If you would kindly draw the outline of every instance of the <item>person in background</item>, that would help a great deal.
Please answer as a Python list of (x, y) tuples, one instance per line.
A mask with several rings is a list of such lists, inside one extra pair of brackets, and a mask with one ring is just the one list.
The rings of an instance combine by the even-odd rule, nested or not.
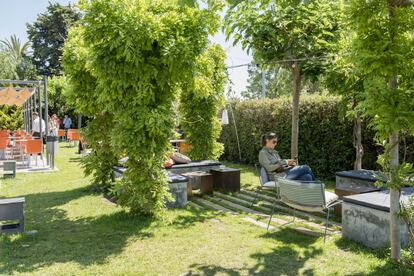
[(70, 130), (72, 123), (72, 121), (70, 117), (67, 116), (69, 115), (65, 115), (64, 117), (63, 124), (65, 132), (65, 140), (67, 140), (67, 134), (69, 128)]
[[(41, 132), (43, 136), (45, 134), (46, 126), (45, 121), (39, 117), (38, 113), (37, 112), (33, 112), (32, 132), (32, 136), (40, 138), (41, 136)], [(39, 128), (41, 127), (41, 129)], [(41, 123), (41, 126), (40, 125)]]
[(52, 120), (54, 120), (55, 124), (56, 126), (57, 124), (58, 129), (60, 128), (62, 123), (59, 117), (55, 114), (52, 115)]
[(59, 125), (58, 127), (56, 120), (52, 117), (54, 116), (50, 117), (49, 115), (48, 124), (49, 124), (48, 131), (48, 135), (57, 136), (58, 132), (58, 131)]
[(259, 153), (259, 162), (261, 166), (265, 168), (269, 176), (270, 180), (274, 181), (276, 177), (284, 177), (288, 179), (294, 180), (305, 181), (315, 181), (315, 177), (310, 167), (306, 165), (297, 166), (297, 161), (293, 159), (282, 159), (279, 155), (275, 148), (277, 144), (278, 140), (276, 133), (268, 133), (262, 136), (262, 145), (263, 147)]

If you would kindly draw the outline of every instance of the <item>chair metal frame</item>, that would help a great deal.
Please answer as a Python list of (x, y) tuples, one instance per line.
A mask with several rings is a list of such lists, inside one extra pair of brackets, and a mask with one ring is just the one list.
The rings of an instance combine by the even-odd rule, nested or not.
[[(279, 196), (281, 201), (293, 209), (294, 221), (296, 217), (295, 213), (296, 207), (303, 206), (303, 209), (299, 209), (299, 210), (307, 212), (306, 208), (310, 207), (319, 208), (327, 213), (325, 225), (324, 236), (324, 243), (326, 242), (327, 230), (329, 223), (330, 209), (335, 206), (342, 203), (342, 200), (338, 199), (328, 204), (326, 203), (325, 190), (325, 184), (320, 181), (304, 181), (292, 180), (284, 178), (279, 183)], [(315, 188), (307, 185), (320, 185), (321, 198), (320, 205), (316, 204), (311, 206), (301, 203), (297, 202), (289, 202), (289, 199), (286, 199), (285, 196), (283, 186), (289, 186), (288, 182), (292, 182), (296, 185), (300, 184), (299, 185), (305, 189)], [(269, 222), (270, 224), (270, 219)]]

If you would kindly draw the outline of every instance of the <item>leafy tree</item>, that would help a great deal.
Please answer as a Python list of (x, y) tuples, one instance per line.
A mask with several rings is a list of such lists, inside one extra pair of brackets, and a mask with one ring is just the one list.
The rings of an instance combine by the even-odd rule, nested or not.
[(283, 95), (287, 95), (291, 93), (292, 89), (292, 81), (290, 72), (282, 66), (270, 67), (261, 69), (258, 65), (254, 65), (254, 61), (253, 64), (248, 66), (248, 73), (249, 75), (248, 84), (245, 91), (242, 91), (241, 94), (244, 98), (251, 99), (257, 99), (262, 97), (262, 70), (265, 75), (265, 80), (266, 98), (275, 98)]
[(343, 39), (338, 45), (338, 51), (339, 55), (335, 58), (325, 74), (324, 82), (331, 93), (341, 95), (342, 103), (342, 112), (345, 113), (345, 117), (353, 120), (354, 127), (353, 130), (353, 142), (355, 149), (355, 157), (354, 170), (361, 170), (364, 153), (364, 148), (362, 142), (362, 123), (364, 110), (359, 104), (364, 100), (364, 77), (353, 64), (351, 59), (346, 52), (349, 48), (349, 43), (346, 42), (351, 39), (352, 30), (348, 30), (344, 35)]
[[(65, 98), (67, 103), (66, 105), (75, 107), (77, 111), (91, 118), (87, 126), (83, 128), (82, 135), (88, 145), (92, 150), (91, 154), (82, 159), (82, 165), (86, 176), (92, 175), (92, 184), (98, 189), (107, 192), (111, 183), (112, 167), (117, 164), (119, 156), (111, 145), (112, 141), (111, 136), (112, 127), (114, 123), (113, 116), (107, 112), (104, 104), (95, 100), (99, 97), (100, 90), (97, 87), (98, 85), (96, 77), (92, 75), (92, 69), (86, 64), (90, 54), (82, 37), (85, 31), (83, 27), (73, 27), (70, 32), (64, 48), (63, 58), (62, 62), (67, 76), (57, 77), (52, 78), (50, 82), (52, 93), (52, 99), (59, 101), (60, 98)], [(58, 102), (53, 106), (57, 108)], [(61, 105), (60, 110), (64, 109)]]
[(20, 41), (21, 40), (15, 36), (17, 35), (12, 35), (9, 40), (0, 40), (0, 42), (11, 55), (14, 60), (18, 63), (24, 58), (28, 55), (28, 50), (30, 46), (29, 42), (28, 41), (22, 44)]
[(29, 42), (21, 43), (19, 39), (14, 35), (10, 37), (10, 40), (0, 40), (0, 47), (1, 51), (0, 64), (4, 64), (1, 69), (3, 73), (0, 72), (0, 75), (7, 75), (2, 78), (11, 79), (36, 79), (36, 74), (34, 66), (31, 62), (28, 49), (30, 45), (29, 46)]
[[(63, 76), (56, 76), (48, 78), (48, 96), (49, 114), (56, 114), (61, 117), (67, 114), (73, 119), (75, 115), (75, 106), (68, 100), (67, 93), (69, 83), (66, 76), (62, 75)], [(78, 93), (85, 93), (82, 91), (78, 91)]]
[(291, 72), (293, 83), (292, 94), (293, 98), (291, 154), (292, 158), (298, 156), (299, 114), (299, 102), (301, 87), (301, 83), (303, 76), (311, 77), (320, 75), (325, 67), (321, 59), (331, 52), (339, 37), (341, 11), (337, 1), (321, 0), (310, 1), (272, 0), (257, 0), (239, 1), (231, 1), (226, 18), (227, 27), (226, 32), (228, 36), (233, 33), (236, 44), (239, 40), (245, 48), (252, 49), (255, 59), (268, 64), (273, 62), (282, 65)]
[(225, 64), (225, 53), (219, 45), (212, 45), (204, 52), (197, 59), (195, 75), (193, 81), (184, 86), (180, 96), (180, 112), (182, 115), (181, 124), (192, 147), (189, 153), (190, 157), (196, 160), (214, 159), (218, 159), (223, 152), (223, 145), (217, 142), (221, 131), (221, 125), (217, 115), (220, 109), (224, 104), (224, 87), (227, 78)]
[[(132, 213), (159, 214), (164, 208), (164, 199), (168, 197), (165, 172), (161, 169), (170, 146), (169, 142), (174, 126), (173, 103), (182, 85), (194, 77), (193, 73), (196, 67), (196, 60), (208, 45), (208, 35), (216, 31), (219, 27), (217, 15), (210, 10), (202, 10), (186, 5), (182, 6), (162, 1), (130, 0), (97, 0), (83, 3), (85, 16), (80, 26), (71, 30), (70, 40), (65, 47), (64, 63), (66, 72), (70, 80), (73, 100), (80, 112), (86, 111), (95, 117), (107, 114), (111, 123), (106, 125), (109, 132), (110, 149), (118, 155), (126, 155), (130, 158), (127, 163), (128, 170), (121, 181), (116, 183), (113, 191), (117, 195), (118, 203), (129, 208)], [(88, 91), (86, 95), (76, 92), (80, 88)]]
[(46, 13), (40, 14), (35, 22), (31, 24), (27, 24), (27, 31), (30, 42), (31, 41), (33, 52), (32, 62), (36, 66), (38, 74), (50, 76), (62, 74), (61, 62), (60, 61), (62, 54), (62, 49), (70, 27), (76, 23), (81, 17), (80, 12), (72, 5), (62, 5), (58, 3), (49, 3)]
[(14, 79), (17, 74), (16, 71), (16, 64), (13, 59), (9, 52), (5, 51), (0, 47), (0, 79)]
[(414, 184), (410, 180), (414, 173), (413, 164), (399, 163), (399, 142), (402, 132), (414, 134), (414, 97), (413, 68), (414, 52), (411, 47), (414, 43), (414, 16), (413, 1), (403, 0), (374, 0), (370, 1), (360, 0), (350, 0), (349, 15), (350, 23), (355, 31), (355, 38), (352, 43), (351, 50), (353, 61), (357, 69), (366, 76), (364, 80), (365, 98), (363, 105), (366, 110), (366, 114), (373, 118), (372, 123), (377, 133), (377, 140), (385, 145), (385, 153), (378, 159), (385, 172), (385, 180), (382, 184), (390, 188), (390, 218), (391, 240), (391, 257), (396, 260), (400, 260), (400, 239), (399, 220), (401, 187)]

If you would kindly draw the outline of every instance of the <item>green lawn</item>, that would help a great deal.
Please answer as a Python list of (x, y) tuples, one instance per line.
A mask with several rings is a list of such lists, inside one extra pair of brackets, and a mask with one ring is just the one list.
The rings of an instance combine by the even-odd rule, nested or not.
[[(194, 274), (211, 275), (298, 275), (403, 275), (414, 274), (414, 270), (387, 262), (386, 254), (371, 251), (337, 237), (332, 237), (324, 244), (323, 239), (302, 235), (285, 227), (270, 232), (242, 221), (243, 215), (224, 214), (212, 211), (199, 211), (191, 208), (168, 210), (164, 221), (156, 221), (143, 217), (131, 217), (120, 208), (103, 200), (102, 196), (93, 192), (79, 166), (79, 156), (75, 154), (76, 148), (67, 148), (63, 143), (57, 159), (58, 172), (20, 175), (15, 179), (3, 180), (0, 192), (1, 197), (26, 196), (26, 230), (38, 230), (36, 234), (0, 235), (0, 275), (21, 274), (60, 275), (179, 275), (190, 271)], [(252, 182), (257, 183), (257, 177), (249, 170), (243, 171), (242, 178), (243, 186)]]

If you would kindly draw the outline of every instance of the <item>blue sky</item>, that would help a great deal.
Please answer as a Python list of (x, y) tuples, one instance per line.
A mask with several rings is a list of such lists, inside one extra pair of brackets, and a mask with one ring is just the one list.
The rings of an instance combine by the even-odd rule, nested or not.
[[(26, 27), (26, 23), (30, 23), (34, 21), (39, 13), (41, 13), (45, 11), (49, 1), (52, 2), (58, 2), (63, 4), (74, 3), (76, 0), (0, 0), (0, 11), (2, 11), (0, 18), (0, 39), (9, 38), (12, 34), (16, 34), (22, 41), (27, 41)], [(239, 46), (232, 47), (232, 41), (226, 41), (224, 33), (220, 33), (210, 39), (212, 42), (217, 43), (223, 46), (227, 53), (227, 64), (228, 66), (247, 63), (251, 61), (251, 57)], [(240, 67), (242, 68), (229, 69), (229, 73), (230, 79), (233, 83), (233, 89), (238, 95), (243, 90), (247, 84), (247, 80), (248, 76), (247, 71), (247, 67)]]

